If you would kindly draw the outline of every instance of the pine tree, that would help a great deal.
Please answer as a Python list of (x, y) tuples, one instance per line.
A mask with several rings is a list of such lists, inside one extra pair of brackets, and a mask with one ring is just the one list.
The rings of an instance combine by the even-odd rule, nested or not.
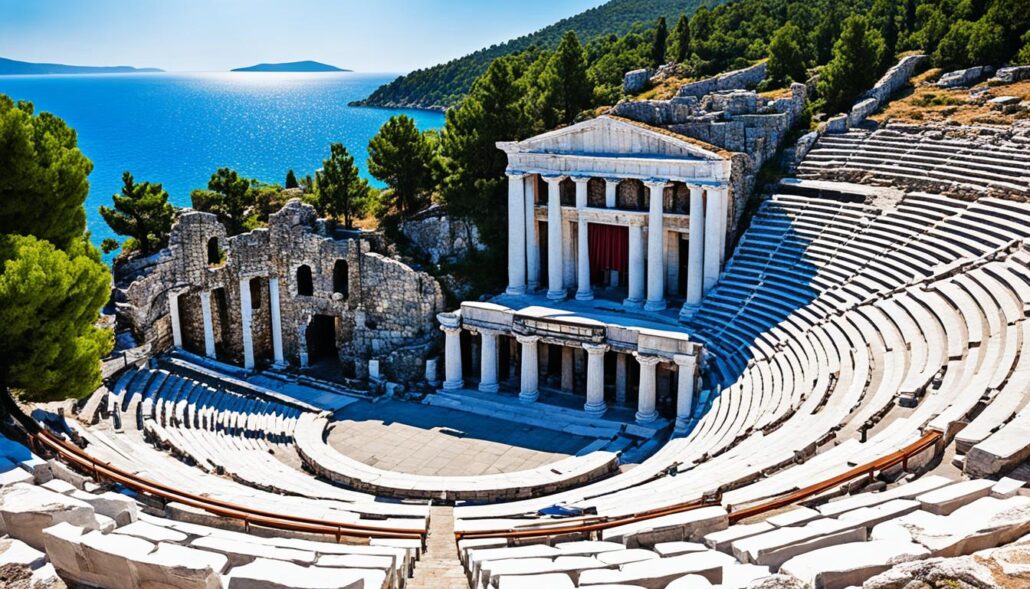
[(580, 112), (590, 106), (593, 94), (593, 87), (587, 75), (586, 54), (575, 33), (569, 30), (565, 35), (552, 56), (540, 79), (542, 89), (542, 118), (548, 129), (558, 125), (571, 123)]
[(654, 38), (652, 47), (651, 58), (652, 65), (656, 67), (664, 64), (666, 57), (666, 48), (668, 37), (667, 23), (665, 17), (661, 16), (658, 20), (655, 29)]
[(435, 156), (433, 145), (416, 127), (414, 120), (405, 115), (398, 115), (390, 118), (370, 141), (368, 147), (368, 169), (373, 176), (387, 184), (390, 188), (382, 193), (383, 203), (387, 208), (396, 208), (402, 216), (418, 211), (428, 202), (428, 196), (433, 186), (433, 161)]
[(287, 189), (298, 188), (299, 186), (298, 182), (293, 170), (289, 169), (286, 176), (285, 183), (285, 188)]
[(804, 82), (806, 78), (806, 67), (807, 57), (803, 48), (806, 41), (799, 27), (790, 21), (774, 33), (769, 45), (769, 59), (767, 69), (769, 79), (778, 85), (789, 81)]
[(343, 217), (346, 228), (352, 227), (353, 216), (364, 214), (370, 192), (368, 182), (361, 177), (352, 157), (341, 143), (333, 143), (330, 147), (330, 157), (323, 161), (323, 168), (316, 173), (315, 183), (316, 189), (315, 206), (320, 215), (333, 219)]
[(30, 102), (15, 103), (0, 94), (0, 394), (15, 394), (27, 401), (45, 401), (81, 397), (93, 391), (101, 382), (100, 359), (112, 349), (113, 335), (109, 329), (98, 328), (99, 311), (110, 294), (110, 274), (84, 232), (86, 218), (83, 203), (88, 192), (87, 177), (93, 165), (77, 148), (76, 133), (60, 119), (45, 113), (35, 116)]
[(873, 27), (880, 32), (885, 44), (884, 63), (881, 64), (881, 69), (886, 69), (893, 60), (897, 50), (899, 32), (897, 23), (898, 13), (896, 0), (874, 0), (870, 13), (870, 20)]
[(160, 184), (142, 183), (135, 183), (132, 174), (127, 171), (123, 173), (123, 187), (121, 193), (112, 196), (114, 207), (101, 206), (99, 212), (110, 228), (118, 234), (132, 238), (141, 254), (145, 256), (164, 246), (167, 242), (175, 215), (174, 209), (168, 201), (168, 194)]
[(64, 249), (82, 237), (87, 225), (83, 205), (89, 190), (87, 176), (92, 170), (92, 162), (78, 150), (76, 132), (51, 113), (34, 114), (33, 104), (24, 101), (16, 103), (4, 95), (0, 95), (0, 199), (0, 234), (34, 235)]
[(822, 70), (818, 87), (819, 95), (824, 102), (827, 112), (844, 112), (859, 95), (874, 84), (879, 75), (879, 65), (882, 61), (885, 49), (883, 40), (879, 33), (869, 27), (868, 19), (861, 15), (853, 15), (844, 21), (840, 37), (834, 46), (832, 59)]
[(673, 58), (676, 63), (682, 63), (686, 62), (690, 55), (690, 41), (691, 41), (689, 20), (685, 14), (681, 14), (673, 31)]
[(207, 190), (196, 190), (191, 193), (191, 201), (195, 210), (216, 214), (225, 227), (229, 236), (241, 233), (245, 228), (246, 217), (252, 204), (251, 181), (245, 178), (240, 177), (237, 172), (228, 168), (219, 168), (211, 177), (208, 184)]

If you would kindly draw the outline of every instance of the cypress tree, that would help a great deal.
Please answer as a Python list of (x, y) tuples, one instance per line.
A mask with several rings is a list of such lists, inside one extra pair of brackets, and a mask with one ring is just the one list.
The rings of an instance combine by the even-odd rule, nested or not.
[(353, 158), (341, 143), (333, 143), (330, 147), (330, 157), (323, 161), (323, 168), (315, 174), (316, 193), (315, 208), (323, 217), (336, 218), (343, 217), (346, 227), (352, 227), (353, 216), (363, 214), (371, 191), (366, 180), (361, 177)]
[(289, 169), (286, 176), (285, 181), (285, 188), (287, 189), (298, 188), (299, 186), (297, 179), (293, 170)]
[(241, 233), (245, 228), (246, 217), (253, 202), (253, 195), (250, 190), (251, 186), (251, 181), (245, 178), (240, 177), (237, 172), (228, 168), (219, 168), (211, 177), (208, 184), (207, 190), (196, 190), (191, 193), (191, 201), (194, 209), (215, 214), (226, 227), (227, 232), (230, 236)]
[(563, 37), (541, 76), (542, 97), (541, 116), (548, 129), (561, 124), (570, 124), (578, 113), (590, 106), (593, 94), (593, 87), (587, 74), (586, 54), (574, 31), (569, 31)]
[(681, 14), (674, 29), (673, 35), (674, 39), (674, 59), (676, 63), (684, 63), (688, 58), (690, 54), (690, 44), (691, 38), (689, 21), (685, 14)]
[(652, 48), (651, 59), (653, 65), (657, 67), (665, 63), (666, 53), (666, 48), (668, 37), (668, 31), (665, 16), (660, 16), (657, 22), (654, 35), (654, 40)]
[(398, 115), (390, 118), (368, 144), (368, 169), (373, 176), (387, 184), (390, 188), (382, 193), (384, 204), (395, 206), (402, 215), (415, 212), (428, 202), (428, 195), (432, 189), (434, 152), (432, 144), (416, 127), (414, 120), (405, 115)]

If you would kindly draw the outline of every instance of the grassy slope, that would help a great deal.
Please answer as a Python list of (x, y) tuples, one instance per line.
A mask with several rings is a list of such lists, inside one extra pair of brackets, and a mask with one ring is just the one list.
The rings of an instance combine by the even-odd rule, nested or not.
[(379, 106), (409, 106), (423, 108), (438, 108), (452, 105), (463, 97), (475, 79), (484, 72), (491, 61), (500, 56), (518, 52), (534, 45), (553, 48), (567, 30), (575, 30), (583, 43), (606, 34), (623, 34), (631, 29), (635, 23), (652, 23), (660, 16), (665, 15), (671, 29), (680, 13), (692, 13), (698, 5), (715, 3), (702, 0), (611, 0), (605, 4), (565, 19), (531, 34), (480, 50), (452, 61), (409, 73), (379, 88), (360, 104)]

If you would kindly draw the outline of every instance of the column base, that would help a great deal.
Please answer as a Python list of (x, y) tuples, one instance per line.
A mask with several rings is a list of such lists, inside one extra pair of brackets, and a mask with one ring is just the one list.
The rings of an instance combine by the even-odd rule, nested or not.
[(623, 301), (623, 306), (630, 308), (637, 309), (642, 308), (644, 303), (643, 299), (638, 299), (628, 298)]
[(584, 406), (584, 412), (591, 416), (600, 417), (607, 411), (607, 404), (603, 401), (597, 404), (586, 403)]
[(550, 300), (559, 301), (565, 299), (567, 294), (565, 290), (548, 290), (546, 297)]
[(536, 291), (540, 288), (540, 284), (537, 280), (535, 283), (534, 281), (530, 281), (527, 285), (527, 293), (531, 293)]
[(594, 299), (592, 289), (587, 291), (578, 291), (575, 296), (575, 299), (581, 301), (589, 301)]
[(667, 307), (666, 301), (663, 299), (658, 300), (648, 300), (644, 305), (644, 310), (651, 311), (660, 311), (666, 309)]
[(441, 388), (445, 390), (455, 390), (464, 388), (464, 384), (463, 380), (459, 380), (455, 381), (444, 381)]
[(299, 353), (299, 362), (301, 368), (307, 368), (309, 360), (308, 354), (305, 352)]
[(499, 389), (499, 385), (496, 383), (480, 383), (478, 390), (482, 392), (492, 393), (496, 393)]
[(636, 422), (641, 424), (648, 423), (655, 421), (658, 417), (658, 411), (653, 411), (649, 413), (642, 413), (638, 411), (635, 415)]
[(526, 286), (508, 286), (505, 291), (506, 295), (516, 296), (520, 296), (526, 294)]
[(272, 369), (278, 370), (282, 370), (287, 368), (288, 366), (286, 362), (282, 361), (275, 361), (271, 366)]
[(677, 417), (674, 428), (674, 434), (684, 434), (689, 430), (692, 419), (688, 417)]
[(519, 400), (524, 403), (531, 403), (536, 401), (539, 397), (539, 391), (522, 391), (519, 395)]
[(685, 304), (681, 309), (679, 313), (679, 321), (687, 321), (693, 318), (700, 308), (700, 304)]

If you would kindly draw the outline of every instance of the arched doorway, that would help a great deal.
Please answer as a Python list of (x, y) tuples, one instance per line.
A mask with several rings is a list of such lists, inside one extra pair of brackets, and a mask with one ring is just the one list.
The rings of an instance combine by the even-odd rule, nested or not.
[(338, 360), (338, 350), (336, 342), (336, 318), (330, 315), (313, 315), (309, 323), (305, 333), (309, 363), (314, 364), (329, 359)]

